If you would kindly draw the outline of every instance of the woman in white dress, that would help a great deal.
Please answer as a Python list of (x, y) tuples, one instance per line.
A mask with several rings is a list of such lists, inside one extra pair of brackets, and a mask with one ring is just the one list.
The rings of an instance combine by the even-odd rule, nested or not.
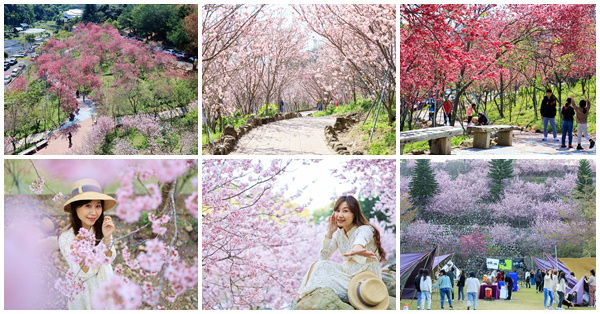
[[(349, 282), (353, 276), (363, 271), (368, 270), (376, 274), (381, 278), (381, 269), (380, 262), (385, 261), (387, 255), (381, 245), (379, 231), (369, 223), (362, 213), (359, 203), (353, 196), (342, 196), (335, 203), (333, 213), (328, 219), (329, 228), (323, 239), (319, 260), (312, 264), (304, 278), (298, 292), (300, 298), (318, 288), (332, 288), (342, 300), (347, 301), (348, 297), (347, 291)], [(344, 262), (340, 264), (327, 260), (338, 248), (342, 254)]]
[[(98, 182), (92, 179), (84, 179), (78, 181), (73, 185), (71, 197), (64, 205), (64, 210), (70, 213), (70, 221), (68, 226), (59, 233), (58, 240), (60, 250), (67, 262), (71, 271), (79, 278), (83, 280), (84, 291), (75, 295), (68, 303), (68, 310), (89, 310), (93, 309), (91, 300), (94, 292), (102, 282), (110, 278), (114, 274), (111, 264), (116, 256), (116, 250), (111, 244), (113, 234), (115, 227), (110, 216), (103, 215), (105, 211), (115, 206), (116, 202), (113, 198), (103, 193)], [(74, 263), (70, 257), (74, 241), (80, 241), (79, 231), (82, 227), (94, 233), (96, 237), (96, 246), (102, 241), (109, 249), (105, 254), (110, 258), (110, 263), (93, 268)]]

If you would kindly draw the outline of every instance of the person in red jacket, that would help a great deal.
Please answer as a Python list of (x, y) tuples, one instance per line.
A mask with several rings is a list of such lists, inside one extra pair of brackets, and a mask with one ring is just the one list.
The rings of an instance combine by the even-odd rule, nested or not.
[(444, 125), (446, 125), (451, 122), (451, 117), (453, 106), (453, 104), (451, 100), (447, 100), (443, 103), (444, 121)]

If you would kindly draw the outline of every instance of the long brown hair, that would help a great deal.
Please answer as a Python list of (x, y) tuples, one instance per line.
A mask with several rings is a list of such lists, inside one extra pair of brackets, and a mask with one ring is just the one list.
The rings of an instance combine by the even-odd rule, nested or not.
[[(90, 202), (93, 200), (78, 200), (80, 201), (75, 201), (70, 204), (70, 212), (69, 224), (63, 231), (63, 232), (72, 227), (75, 236), (77, 236), (79, 231), (82, 227), (82, 222), (77, 215), (76, 209)], [(102, 226), (104, 219), (104, 202), (105, 201), (101, 200), (101, 204), (103, 209), (99, 217), (94, 224), (93, 227), (96, 237), (96, 245), (100, 243), (103, 238)], [(60, 235), (62, 232), (58, 234)]]
[(380, 257), (380, 261), (386, 261), (386, 253), (381, 244), (380, 234), (377, 228), (371, 224), (369, 222), (366, 218), (362, 212), (359, 202), (353, 196), (349, 195), (350, 196), (342, 196), (338, 198), (334, 205), (334, 211), (336, 210), (345, 202), (347, 203), (354, 217), (353, 223), (359, 227), (365, 225), (372, 226), (374, 233), (374, 241), (376, 248), (376, 250)]

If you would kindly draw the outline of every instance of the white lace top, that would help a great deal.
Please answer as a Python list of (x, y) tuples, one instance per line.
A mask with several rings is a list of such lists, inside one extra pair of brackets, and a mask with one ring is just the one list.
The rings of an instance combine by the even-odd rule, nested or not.
[[(111, 264), (107, 264), (94, 268), (88, 269), (87, 273), (81, 269), (80, 265), (72, 262), (70, 258), (71, 246), (74, 240), (75, 236), (72, 227), (60, 234), (58, 241), (59, 247), (62, 254), (69, 266), (69, 269), (74, 271), (78, 277), (84, 280), (85, 291), (76, 295), (74, 301), (68, 301), (68, 310), (89, 310), (93, 309), (91, 302), (92, 295), (99, 286), (101, 282), (105, 281), (113, 275), (113, 270)], [(112, 263), (116, 257), (116, 251), (113, 245), (111, 249), (112, 253), (110, 260)]]
[(374, 241), (374, 229), (370, 226), (364, 225), (359, 227), (355, 226), (346, 233), (343, 229), (338, 229), (333, 235), (331, 239), (324, 237), (320, 254), (320, 260), (327, 260), (338, 248), (342, 254), (351, 251), (352, 247), (358, 244), (364, 246), (367, 250), (375, 253), (378, 257), (377, 259), (357, 255), (349, 257), (343, 256), (344, 261), (342, 265), (343, 271), (351, 277), (365, 270), (370, 270), (381, 277), (381, 266), (379, 265), (379, 253)]

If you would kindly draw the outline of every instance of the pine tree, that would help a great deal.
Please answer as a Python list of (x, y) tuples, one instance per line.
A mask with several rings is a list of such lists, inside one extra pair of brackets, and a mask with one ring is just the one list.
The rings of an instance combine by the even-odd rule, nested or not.
[(576, 180), (577, 186), (576, 188), (579, 192), (584, 193), (589, 192), (593, 187), (593, 177), (594, 175), (591, 169), (589, 160), (584, 159), (580, 159), (577, 176), (577, 182)]
[(418, 159), (412, 173), (412, 178), (409, 187), (412, 200), (415, 205), (424, 205), (435, 195), (440, 191), (432, 169), (429, 160), (425, 159)]
[(499, 159), (492, 159), (489, 164), (490, 169), (488, 175), (490, 179), (490, 198), (492, 202), (496, 202), (503, 196), (504, 192), (505, 184), (505, 180), (513, 177), (513, 167), (514, 163), (513, 160)]

